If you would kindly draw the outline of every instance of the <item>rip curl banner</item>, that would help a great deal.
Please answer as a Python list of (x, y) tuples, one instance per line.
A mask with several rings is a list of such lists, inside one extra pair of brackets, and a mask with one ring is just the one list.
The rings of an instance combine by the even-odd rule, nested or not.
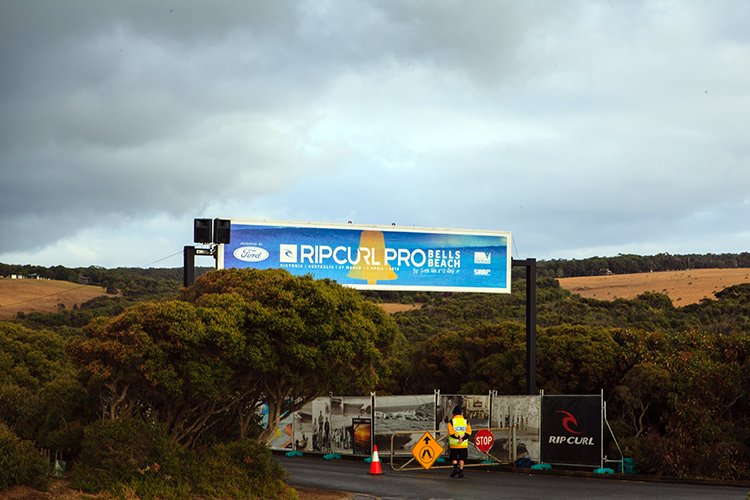
[(540, 458), (541, 462), (563, 465), (575, 465), (597, 467), (602, 467), (603, 453), (603, 412), (602, 395), (543, 395), (541, 405), (541, 425)]
[(343, 285), (362, 290), (443, 291), (501, 293), (510, 293), (511, 237), (510, 232), (449, 229), (436, 229), (344, 224), (340, 225), (260, 221), (230, 220), (230, 243), (220, 245), (217, 254), (217, 268), (254, 268), (259, 269), (282, 268), (294, 275), (311, 275), (317, 279), (332, 279)]

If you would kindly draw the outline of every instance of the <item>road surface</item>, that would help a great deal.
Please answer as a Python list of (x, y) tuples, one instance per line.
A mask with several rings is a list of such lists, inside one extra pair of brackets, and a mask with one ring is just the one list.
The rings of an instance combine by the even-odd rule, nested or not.
[(577, 477), (552, 475), (541, 473), (532, 474), (477, 468), (467, 468), (465, 479), (453, 479), (449, 477), (450, 469), (434, 468), (427, 471), (422, 470), (395, 472), (384, 462), (382, 475), (369, 475), (369, 464), (353, 460), (324, 460), (319, 456), (290, 457), (274, 455), (289, 474), (289, 483), (294, 486), (348, 492), (356, 499), (433, 499), (437, 500), (458, 499), (581, 499), (683, 499), (729, 499), (748, 500), (749, 486), (716, 486), (712, 485), (620, 480), (609, 477)]

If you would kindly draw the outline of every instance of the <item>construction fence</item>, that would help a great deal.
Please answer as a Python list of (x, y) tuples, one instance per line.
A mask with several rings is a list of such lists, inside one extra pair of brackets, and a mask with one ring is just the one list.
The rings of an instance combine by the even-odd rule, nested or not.
[[(494, 441), (491, 454), (513, 462), (522, 458), (535, 463), (603, 467), (605, 460), (603, 442), (606, 410), (602, 395), (498, 395), (494, 392), (484, 395), (442, 394), (437, 390), (433, 394), (389, 396), (336, 396), (320, 397), (310, 402), (300, 410), (286, 416), (278, 425), (275, 437), (270, 444), (271, 449), (310, 453), (335, 454), (368, 457), (376, 445), (381, 452), (389, 450), (392, 456), (409, 456), (413, 447), (427, 429), (437, 436), (444, 436), (454, 407), (459, 406), (475, 433), (480, 429), (493, 429)], [(471, 446), (469, 459), (481, 460), (487, 456)]]

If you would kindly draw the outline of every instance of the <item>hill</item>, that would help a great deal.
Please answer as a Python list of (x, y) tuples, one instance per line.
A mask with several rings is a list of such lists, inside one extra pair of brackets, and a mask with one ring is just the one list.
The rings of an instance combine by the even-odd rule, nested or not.
[(59, 310), (61, 304), (66, 308), (70, 308), (75, 305), (79, 305), (93, 298), (106, 294), (105, 288), (100, 286), (84, 285), (64, 281), (40, 279), (20, 279), (0, 278), (0, 320), (12, 319), (18, 311), (30, 312), (34, 311), (47, 313)]
[(715, 299), (715, 293), (727, 287), (750, 282), (750, 268), (735, 268), (731, 269), (697, 269), (659, 272), (564, 278), (558, 278), (560, 286), (583, 297), (604, 300), (613, 300), (617, 298), (631, 299), (642, 293), (649, 291), (668, 295), (676, 307), (700, 302), (704, 298)]

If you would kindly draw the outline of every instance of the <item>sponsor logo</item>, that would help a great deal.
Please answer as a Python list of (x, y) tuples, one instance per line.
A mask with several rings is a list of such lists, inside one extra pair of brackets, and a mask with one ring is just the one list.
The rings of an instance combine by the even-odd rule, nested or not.
[(579, 424), (575, 416), (570, 412), (563, 410), (557, 410), (556, 413), (561, 414), (562, 418), (561, 422), (563, 427), (571, 436), (562, 435), (554, 436), (549, 436), (549, 444), (556, 444), (579, 445), (588, 446), (594, 446), (594, 437), (586, 436), (581, 436), (582, 432), (576, 430)]
[(549, 444), (557, 444), (580, 445), (584, 445), (591, 446), (595, 445), (593, 437), (571, 436), (549, 436)]
[(489, 269), (474, 269), (474, 275), (477, 276), (490, 276), (491, 272), (491, 270)]
[(233, 252), (234, 257), (241, 261), (250, 262), (260, 262), (267, 259), (269, 256), (269, 252), (263, 248), (254, 246), (247, 246), (238, 248)]
[(280, 244), (279, 250), (280, 250), (279, 258), (279, 262), (284, 263), (296, 263), (298, 259), (297, 256), (297, 245), (291, 244)]
[(475, 264), (479, 264), (490, 265), (491, 263), (491, 253), (489, 252), (474, 252), (474, 262)]
[(581, 434), (581, 432), (571, 429), (571, 425), (577, 428), (578, 424), (577, 420), (573, 414), (567, 411), (563, 410), (558, 410), (555, 412), (563, 415), (562, 424), (566, 431), (572, 434), (577, 435)]

